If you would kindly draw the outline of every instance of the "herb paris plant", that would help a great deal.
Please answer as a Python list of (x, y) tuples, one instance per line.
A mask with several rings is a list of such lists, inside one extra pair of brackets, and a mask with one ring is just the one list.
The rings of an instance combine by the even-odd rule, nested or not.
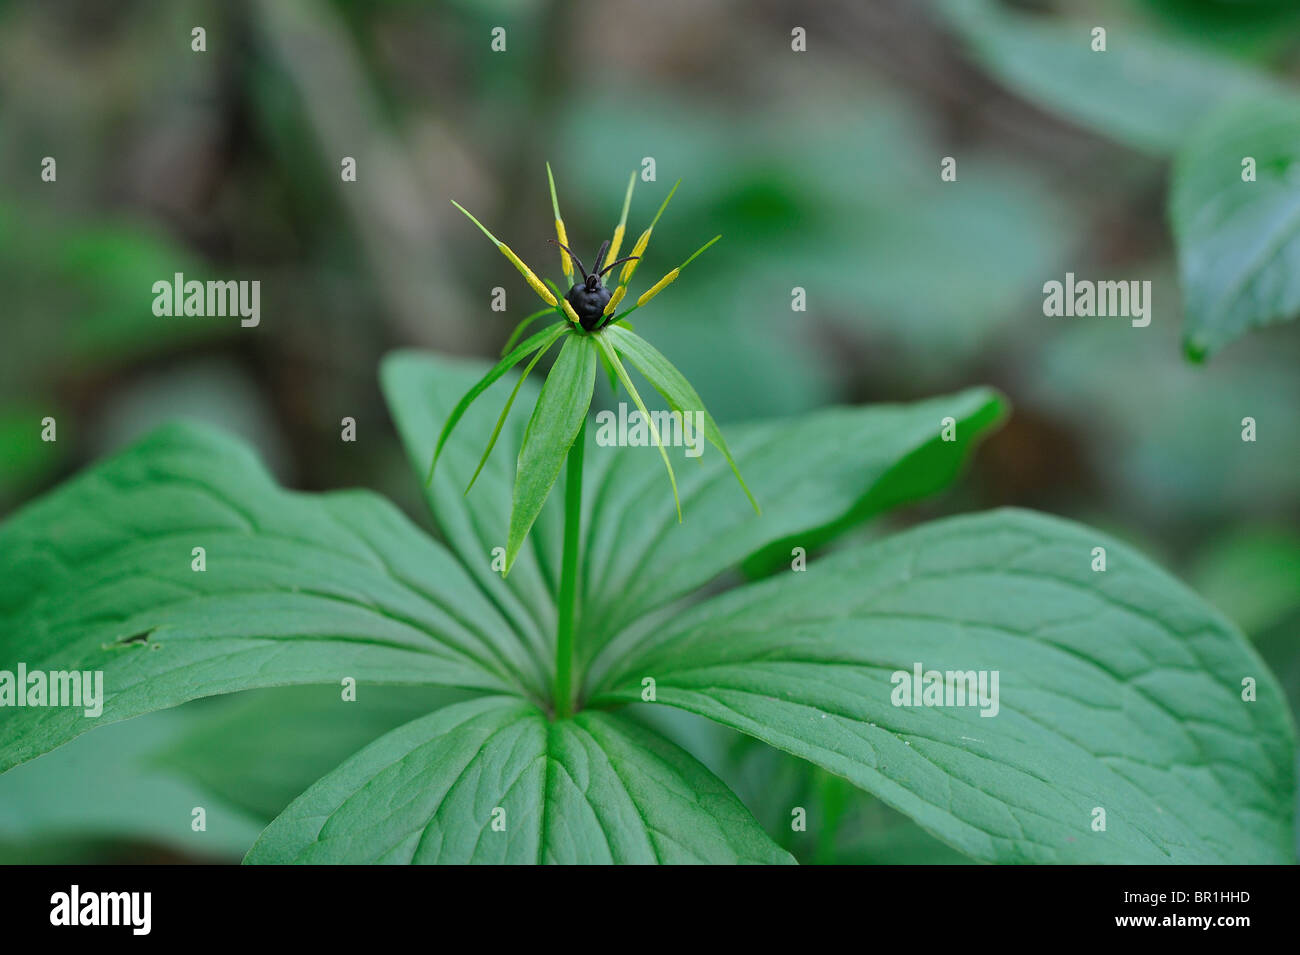
[[(644, 725), (626, 703), (646, 700), (702, 715), (813, 763), (882, 799), (961, 852), (980, 861), (1287, 862), (1293, 853), (1294, 731), (1278, 684), (1236, 628), (1179, 583), (1122, 544), (1085, 527), (1018, 510), (947, 519), (816, 557), (816, 550), (875, 515), (946, 487), (975, 443), (1005, 412), (997, 395), (978, 389), (910, 405), (834, 409), (731, 429), (731, 457), (707, 455), (678, 475), (685, 522), (649, 488), (661, 479), (652, 456), (599, 447), (566, 403), (595, 370), (594, 335), (563, 326), (571, 370), (513, 386), (536, 410), (525, 425), (462, 399), (483, 377), (482, 366), (408, 351), (389, 357), (381, 371), (385, 393), (413, 466), (421, 470), (451, 419), (462, 418), (461, 433), (444, 438), (426, 497), (442, 540), (431, 539), (386, 501), (366, 491), (302, 494), (279, 489), (246, 448), (203, 427), (170, 425), (31, 504), (0, 526), (0, 669), (103, 670), (106, 697), (99, 721), (67, 707), (8, 708), (0, 725), (0, 772), (99, 725), (209, 695), (267, 686), (358, 681), (360, 694), (382, 694), (386, 684), (455, 687), (475, 693), (385, 734), (307, 789), (261, 834), (248, 862), (790, 861), (725, 785), (685, 751)], [(535, 434), (540, 409), (573, 427), (564, 497), (542, 494), (507, 577), (491, 569), (490, 553), (510, 538), (516, 519), (504, 507), (536, 460), (555, 458)], [(890, 674), (918, 663), (937, 670), (999, 670), (1000, 710), (893, 706)], [(493, 433), (534, 453), (515, 468), (462, 436)], [(761, 520), (729, 483), (741, 468), (766, 507)], [(803, 573), (789, 570), (792, 547), (815, 554)], [(1109, 555), (1104, 574), (1089, 566), (1096, 546)], [(207, 570), (195, 572), (189, 555), (203, 545)], [(615, 343), (625, 330), (613, 323), (598, 334)], [(637, 364), (628, 338), (611, 347)], [(956, 441), (942, 439), (942, 420), (951, 419)]]

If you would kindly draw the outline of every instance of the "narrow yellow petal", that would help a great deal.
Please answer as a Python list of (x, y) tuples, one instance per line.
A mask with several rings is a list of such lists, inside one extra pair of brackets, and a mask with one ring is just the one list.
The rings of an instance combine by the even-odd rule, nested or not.
[(573, 324), (578, 326), (580, 323), (580, 319), (571, 305), (566, 299), (561, 299), (560, 302), (566, 315)]
[(680, 275), (680, 268), (675, 268), (668, 273), (658, 282), (638, 298), (636, 306), (640, 307), (644, 305), (675, 280)]
[(506, 258), (515, 266), (528, 283), (545, 303), (553, 307), (558, 304), (557, 299), (528, 266), (504, 243), (499, 243), (498, 247)]
[(603, 315), (607, 316), (613, 314), (626, 292), (626, 286), (621, 285), (617, 287), (603, 311)]
[[(560, 253), (562, 269), (564, 275), (567, 281), (572, 282), (573, 274), (573, 268), (572, 261), (568, 254), (562, 249)], [(557, 236), (561, 245), (568, 246), (568, 239), (564, 223), (562, 219), (557, 217), (555, 221)]]
[(617, 260), (619, 251), (625, 234), (625, 225), (621, 223), (615, 229), (610, 247), (605, 259), (598, 268), (598, 271), (603, 271), (604, 267), (610, 263)]
[[(674, 185), (656, 213), (650, 224), (638, 239), (626, 263), (620, 273), (618, 282), (620, 287), (627, 285), (634, 274), (639, 263), (646, 250), (649, 241), (654, 228), (680, 184), (680, 178)], [(612, 255), (608, 261), (614, 261)]]
[[(566, 231), (558, 205), (558, 201), (553, 174), (548, 161), (546, 167), (549, 187), (555, 221), (557, 237), (561, 245), (568, 246), (568, 240)], [(573, 266), (570, 258), (562, 249), (560, 253), (562, 271), (567, 281), (572, 282)]]
[(631, 278), (640, 260), (646, 249), (653, 230), (653, 225), (640, 235), (630, 255), (634, 257), (624, 265), (619, 278), (620, 285), (626, 285)]

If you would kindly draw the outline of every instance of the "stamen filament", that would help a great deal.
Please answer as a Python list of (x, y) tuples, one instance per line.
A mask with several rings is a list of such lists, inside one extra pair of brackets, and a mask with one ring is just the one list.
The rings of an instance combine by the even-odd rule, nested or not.
[[(557, 236), (560, 245), (564, 247), (568, 245), (567, 232), (561, 215), (552, 171), (548, 161), (546, 166), (551, 199), (553, 208)], [(566, 280), (572, 283), (573, 273), (573, 264), (567, 256), (561, 253), (561, 267)]]
[(607, 257), (603, 263), (598, 263), (597, 268), (598, 272), (603, 272), (608, 265), (618, 259), (618, 253), (625, 235), (627, 217), (634, 188), (637, 177), (637, 173), (634, 169), (630, 176), (619, 223), (616, 227)]
[(636, 306), (640, 307), (648, 302), (674, 281), (680, 275), (681, 271), (712, 245), (721, 239), (721, 234), (714, 237), (696, 251), (679, 266), (668, 273), (658, 282), (637, 299)]
[(468, 217), (497, 247), (502, 253), (516, 268), (528, 283), (545, 303), (552, 307), (556, 307), (558, 303), (557, 299), (530, 268), (506, 245), (499, 240), (469, 212), (453, 199), (452, 204)]

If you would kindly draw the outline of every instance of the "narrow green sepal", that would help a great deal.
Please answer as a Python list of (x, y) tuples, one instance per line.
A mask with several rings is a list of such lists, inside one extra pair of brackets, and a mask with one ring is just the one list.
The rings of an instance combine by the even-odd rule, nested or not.
[(560, 354), (545, 381), (524, 434), (518, 457), (507, 543), (505, 574), (509, 572), (559, 475), (571, 447), (587, 417), (593, 394), (597, 360), (597, 352), (590, 335), (576, 333), (567, 336)]
[(557, 327), (565, 330), (569, 327), (567, 322), (562, 324), (558, 323), (532, 336), (507, 355), (470, 389), (453, 410), (439, 437), (424, 486), (431, 485), (437, 462), (447, 439), (473, 401), (508, 371), (542, 345), (548, 335), (553, 334)]
[(674, 471), (658, 430), (648, 410), (627, 373), (613, 345), (606, 334), (590, 336), (595, 339), (601, 350), (615, 370), (624, 388), (628, 391), (647, 425), (659, 451), (668, 472), (679, 524), (682, 520), (681, 504)]
[(514, 347), (528, 326), (538, 318), (555, 311), (555, 309), (548, 307), (527, 316), (518, 323), (501, 350), (499, 355), (504, 356)]
[(718, 426), (689, 382), (671, 362), (650, 344), (629, 330), (616, 326), (605, 331), (612, 346), (629, 359), (668, 403), (671, 409), (684, 415), (692, 411), (700, 411), (703, 417), (705, 437), (724, 457), (756, 513), (761, 514), (761, 509), (739, 471)]
[(549, 338), (544, 340), (524, 369), (499, 416), (489, 441), (482, 455), (474, 473), (464, 492), (467, 496), (475, 483), (493, 449), (514, 402), (524, 382), (534, 367), (559, 338), (571, 330), (570, 326), (566, 323), (562, 326), (551, 326), (555, 333)]

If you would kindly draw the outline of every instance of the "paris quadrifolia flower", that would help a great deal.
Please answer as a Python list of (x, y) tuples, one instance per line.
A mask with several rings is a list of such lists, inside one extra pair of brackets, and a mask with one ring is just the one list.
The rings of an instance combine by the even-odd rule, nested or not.
[[(519, 452), (506, 555), (508, 571), (585, 425), (592, 398), (597, 364), (604, 366), (615, 389), (621, 384), (637, 407), (667, 470), (679, 521), (683, 518), (674, 471), (655, 422), (626, 370), (625, 360), (637, 369), (682, 419), (698, 411), (706, 439), (724, 456), (756, 512), (759, 507), (745, 484), (718, 427), (685, 377), (654, 347), (634, 333), (626, 318), (668, 288), (689, 264), (722, 237), (715, 236), (638, 296), (633, 303), (623, 308), (629, 287), (655, 228), (677, 188), (676, 183), (627, 255), (620, 258), (637, 173), (630, 176), (619, 222), (611, 237), (600, 244), (589, 269), (571, 248), (549, 164), (547, 168), (561, 272), (568, 291), (541, 277), (460, 204), (452, 203), (476, 225), (520, 273), (546, 307), (523, 319), (507, 341), (502, 358), (455, 406), (439, 437), (426, 483), (430, 483), (446, 440), (472, 402), (516, 365), (527, 362), (498, 419), (466, 492), (473, 486), (497, 440), (522, 384), (541, 359), (558, 343), (561, 350), (543, 384)], [(549, 316), (555, 321), (524, 339), (530, 325)]]

